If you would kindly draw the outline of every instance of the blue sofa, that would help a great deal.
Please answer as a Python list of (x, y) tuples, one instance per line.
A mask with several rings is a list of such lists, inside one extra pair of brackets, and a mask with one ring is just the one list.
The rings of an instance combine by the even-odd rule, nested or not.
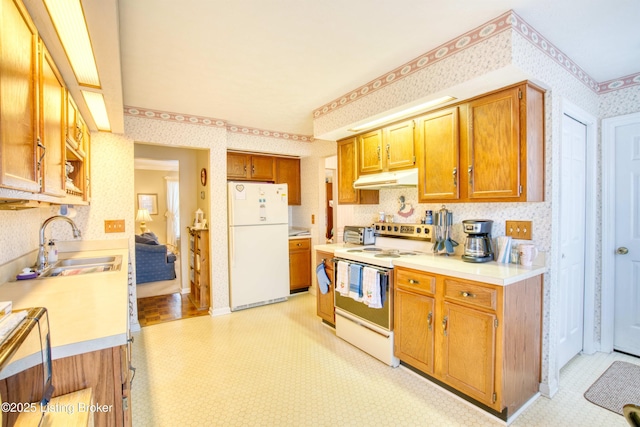
[(135, 236), (136, 274), (136, 284), (166, 280), (171, 280), (176, 278), (175, 267), (176, 255), (169, 251), (166, 245), (160, 245), (156, 235), (150, 232)]

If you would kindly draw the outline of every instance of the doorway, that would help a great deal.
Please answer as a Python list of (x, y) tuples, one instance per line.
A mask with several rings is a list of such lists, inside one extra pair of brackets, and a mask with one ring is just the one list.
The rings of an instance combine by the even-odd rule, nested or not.
[(603, 268), (602, 291), (603, 296), (602, 319), (602, 351), (618, 350), (627, 353), (640, 356), (640, 319), (638, 307), (640, 303), (640, 277), (636, 267), (640, 261), (640, 237), (638, 233), (640, 197), (639, 187), (640, 181), (640, 112), (628, 115), (603, 120)]
[(561, 157), (558, 179), (560, 188), (559, 201), (559, 221), (556, 260), (558, 267), (554, 280), (558, 287), (558, 304), (556, 312), (558, 316), (556, 365), (557, 373), (570, 360), (581, 352), (588, 354), (595, 352), (595, 330), (594, 326), (596, 298), (595, 280), (596, 248), (591, 242), (596, 242), (597, 184), (596, 172), (597, 168), (597, 121), (595, 117), (563, 99), (562, 108), (562, 135), (559, 153)]
[[(146, 266), (154, 271), (152, 280), (137, 285), (137, 298), (144, 298), (175, 293), (179, 293), (181, 289), (180, 246), (179, 160), (163, 160), (140, 157), (135, 157), (134, 162), (134, 187), (136, 195), (136, 212), (142, 207), (139, 198), (144, 197), (149, 198), (153, 201), (149, 219), (135, 233), (151, 238), (155, 237), (154, 241), (150, 242), (149, 251), (139, 248), (148, 248), (135, 240), (140, 246), (136, 248), (136, 254), (141, 253), (145, 255)], [(166, 250), (166, 256), (162, 253), (158, 252), (156, 246), (163, 246)], [(157, 264), (157, 269), (152, 268)]]
[(584, 296), (585, 244), (586, 156), (586, 125), (566, 114), (563, 115), (561, 148), (560, 211), (560, 249), (561, 253), (559, 279), (559, 324), (558, 367), (562, 367), (583, 349), (584, 315)]

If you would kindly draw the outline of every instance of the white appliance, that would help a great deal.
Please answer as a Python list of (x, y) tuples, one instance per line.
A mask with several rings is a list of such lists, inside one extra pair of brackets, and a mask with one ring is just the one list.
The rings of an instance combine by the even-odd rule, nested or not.
[(393, 272), (394, 260), (400, 258), (419, 256), (426, 254), (434, 237), (433, 225), (413, 224), (374, 223), (373, 228), (376, 236), (375, 245), (362, 245), (358, 246), (346, 244), (344, 248), (336, 249), (334, 253), (334, 271), (338, 282), (339, 262), (344, 262), (350, 267), (354, 264), (375, 269), (379, 276), (385, 276), (385, 281), (380, 277), (381, 292), (384, 296), (384, 305), (380, 308), (370, 308), (348, 296), (342, 296), (339, 291), (334, 292), (335, 316), (335, 325), (336, 335), (392, 367), (398, 367), (400, 362), (394, 354), (393, 308), (394, 288)]
[(286, 300), (289, 294), (288, 210), (288, 184), (253, 183), (249, 182), (228, 182), (228, 189), (230, 304), (233, 311)]

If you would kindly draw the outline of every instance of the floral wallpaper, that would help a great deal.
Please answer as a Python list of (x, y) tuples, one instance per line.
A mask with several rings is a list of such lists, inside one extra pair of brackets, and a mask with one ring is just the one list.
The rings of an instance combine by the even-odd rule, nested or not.
[[(549, 271), (544, 278), (542, 392), (550, 396), (558, 389), (559, 369), (557, 362), (559, 281), (557, 253), (560, 235), (558, 231), (560, 198), (560, 148), (563, 105), (568, 101), (594, 117), (599, 118), (640, 111), (640, 87), (631, 78), (626, 84), (632, 85), (612, 92), (606, 90), (599, 94), (601, 87), (541, 35), (515, 15), (507, 14), (485, 26), (502, 25), (509, 27), (463, 49), (458, 50), (439, 61), (422, 68), (401, 79), (392, 81), (375, 91), (351, 98), (332, 109), (330, 103), (315, 112), (314, 131), (316, 135), (327, 134), (366, 118), (403, 105), (473, 79), (481, 80), (483, 75), (489, 76), (495, 71), (507, 68), (546, 89), (545, 102), (545, 201), (540, 203), (451, 203), (446, 207), (454, 213), (453, 237), (460, 242), (464, 239), (460, 221), (464, 219), (494, 219), (493, 236), (504, 235), (505, 219), (533, 220), (533, 243), (545, 252)], [(376, 218), (379, 211), (397, 212), (399, 195), (414, 203), (416, 215), (406, 221), (418, 221), (426, 209), (438, 210), (440, 205), (417, 204), (417, 189), (381, 190), (379, 206), (353, 206), (351, 216), (356, 224), (369, 224)], [(600, 311), (601, 267), (598, 259), (596, 263), (595, 320), (594, 336), (600, 340)], [(595, 191), (597, 199), (601, 201), (601, 164), (597, 161), (598, 178)], [(598, 232), (596, 243), (596, 254), (601, 250), (601, 237)], [(459, 38), (445, 45), (454, 45)], [(596, 150), (600, 152), (600, 138)], [(598, 208), (598, 222), (601, 214)]]
[[(505, 219), (533, 220), (533, 242), (546, 252), (549, 271), (544, 278), (542, 391), (551, 396), (557, 388), (560, 373), (555, 361), (557, 356), (558, 292), (557, 253), (560, 187), (558, 183), (562, 109), (566, 100), (599, 119), (640, 111), (640, 79), (638, 75), (597, 84), (542, 35), (512, 12), (508, 12), (491, 21), (456, 38), (406, 64), (401, 64), (388, 73), (361, 86), (314, 111), (314, 135), (323, 135), (375, 115), (472, 80), (482, 81), (504, 70), (513, 71), (513, 78), (524, 76), (545, 88), (545, 201), (538, 203), (507, 203), (487, 204), (451, 203), (446, 206), (455, 214), (454, 239), (463, 242), (460, 220), (468, 218), (488, 218), (494, 220), (494, 235), (503, 234)], [(324, 158), (335, 154), (335, 142), (316, 139), (312, 136), (296, 135), (232, 125), (219, 119), (125, 107), (125, 135), (92, 133), (92, 200), (90, 206), (76, 206), (76, 221), (86, 239), (105, 239), (128, 238), (133, 258), (133, 237), (135, 233), (133, 172), (134, 142), (209, 150), (209, 204), (211, 245), (212, 315), (229, 313), (229, 284), (227, 259), (226, 178), (226, 150), (231, 149), (301, 156), (303, 205), (290, 208), (292, 225), (312, 228), (313, 244), (323, 242), (323, 213)], [(16, 211), (0, 211), (0, 267), (22, 257), (28, 261), (38, 248), (38, 230), (43, 220), (57, 212), (57, 206)], [(379, 206), (340, 206), (338, 212), (358, 224), (369, 224), (380, 211), (397, 212), (399, 195), (412, 202), (417, 213), (406, 221), (417, 221), (426, 209), (439, 210), (440, 204), (417, 204), (417, 189), (381, 190)], [(126, 233), (104, 234), (103, 220), (125, 218)], [(51, 231), (59, 239), (71, 239), (70, 231), (62, 224), (52, 224)], [(596, 304), (600, 301), (600, 264), (597, 260)], [(597, 199), (601, 204), (601, 166), (598, 160)], [(595, 335), (600, 336), (599, 325), (600, 307), (596, 305)], [(0, 189), (0, 197), (15, 197), (15, 192)], [(137, 325), (137, 313), (131, 312), (132, 326)], [(601, 251), (600, 235), (596, 240), (596, 253)], [(135, 300), (134, 279), (131, 284), (131, 297)], [(602, 143), (598, 137), (598, 153)]]

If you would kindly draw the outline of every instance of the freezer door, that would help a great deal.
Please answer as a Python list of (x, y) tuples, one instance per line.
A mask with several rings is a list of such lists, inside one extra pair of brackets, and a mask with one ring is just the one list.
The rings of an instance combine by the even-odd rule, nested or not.
[(230, 301), (232, 310), (243, 308), (248, 305), (261, 303), (284, 298), (289, 295), (289, 256), (288, 247), (287, 224), (260, 226), (238, 226), (230, 228), (229, 237)]
[(255, 183), (234, 182), (229, 182), (228, 187), (229, 226), (255, 225), (282, 224), (288, 224), (288, 189), (287, 184)]

